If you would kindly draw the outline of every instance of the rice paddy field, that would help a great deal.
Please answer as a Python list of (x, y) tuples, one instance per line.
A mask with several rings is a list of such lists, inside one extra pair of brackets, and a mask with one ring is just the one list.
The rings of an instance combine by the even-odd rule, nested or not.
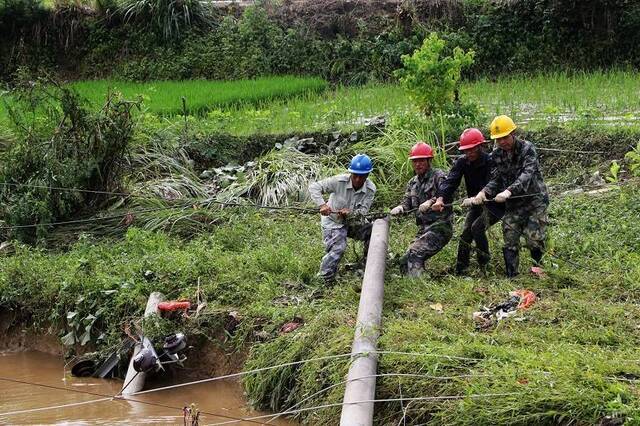
[[(227, 82), (205, 81), (164, 81), (137, 83), (102, 80), (76, 82), (71, 85), (93, 104), (101, 104), (109, 90), (118, 90), (126, 99), (142, 98), (147, 121), (179, 124), (184, 122), (182, 100), (184, 96), (192, 127), (203, 133), (221, 132), (239, 136), (257, 134), (289, 134), (298, 132), (351, 131), (362, 127), (370, 118), (383, 115), (393, 117), (419, 114), (402, 88), (394, 84), (373, 84), (357, 87), (342, 87), (328, 88), (327, 83), (317, 78), (275, 77), (253, 80)], [(599, 126), (613, 126), (636, 127), (640, 113), (640, 75), (632, 71), (621, 71), (501, 77), (492, 82), (486, 79), (463, 83), (461, 93), (462, 99), (477, 103), (480, 107), (485, 121), (498, 114), (509, 114), (516, 122), (529, 129), (539, 129), (551, 125), (591, 124)], [(0, 105), (0, 124), (6, 128), (7, 119), (4, 105)]]
[[(572, 75), (561, 73), (533, 76), (501, 77), (495, 81), (481, 80), (463, 83), (461, 93), (462, 99), (474, 102), (480, 106), (487, 126), (493, 115), (508, 114), (517, 122), (529, 129), (539, 129), (550, 125), (575, 124), (611, 125), (631, 127), (637, 126), (640, 113), (640, 75), (629, 70), (597, 73), (577, 73)], [(324, 93), (308, 95), (257, 106), (237, 104), (230, 108), (215, 109), (198, 121), (197, 126), (206, 132), (221, 131), (237, 135), (248, 135), (256, 133), (285, 134), (306, 131), (321, 131), (327, 129), (349, 131), (361, 127), (368, 118), (384, 115), (391, 117), (419, 114), (401, 87), (393, 84), (376, 84), (362, 87), (339, 87)]]
[(211, 81), (201, 80), (179, 81), (157, 81), (149, 83), (140, 83), (106, 80), (99, 80), (75, 82), (70, 85), (82, 96), (89, 100), (92, 104), (97, 105), (104, 101), (105, 94), (111, 91), (117, 91), (124, 97), (128, 99), (141, 98), (147, 111), (154, 114), (163, 115), (173, 115), (184, 114), (182, 101), (184, 97), (187, 114), (197, 114), (215, 107), (224, 108), (239, 104), (246, 104), (266, 103), (281, 98), (287, 98), (300, 95), (321, 92), (326, 89), (328, 83), (318, 78), (308, 78), (288, 76), (232, 81)]
[[(92, 343), (99, 350), (119, 343), (126, 320), (139, 316), (150, 291), (163, 291), (169, 298), (207, 301), (199, 316), (154, 324), (149, 336), (180, 326), (198, 348), (210, 344), (232, 357), (246, 357), (244, 371), (315, 358), (342, 356), (251, 374), (242, 379), (248, 399), (254, 406), (274, 412), (290, 411), (304, 425), (338, 424), (362, 276), (352, 265), (360, 259), (361, 245), (350, 240), (336, 285), (328, 288), (316, 275), (323, 250), (318, 214), (298, 211), (229, 206), (232, 201), (251, 203), (279, 199), (282, 207), (302, 192), (309, 181), (341, 171), (355, 151), (371, 154), (377, 167), (371, 177), (378, 187), (376, 213), (387, 210), (399, 201), (411, 170), (405, 153), (419, 136), (439, 145), (444, 142), (431, 122), (422, 121), (401, 88), (393, 84), (308, 89), (246, 102), (228, 94), (187, 117), (180, 116), (181, 83), (172, 82), (173, 96), (161, 97), (155, 82), (132, 86), (130, 93), (145, 92), (147, 109), (140, 117), (143, 132), (152, 143), (134, 147), (122, 185), (131, 196), (109, 198), (99, 223), (51, 228), (51, 238), (66, 241), (58, 247), (14, 243), (0, 255), (0, 307), (15, 319), (11, 326), (58, 338), (74, 330), (69, 317), (86, 319)], [(521, 76), (464, 83), (462, 96), (483, 106), (478, 125), (486, 127), (493, 114), (508, 113), (527, 130), (540, 130), (541, 142), (551, 142), (544, 130), (557, 124), (554, 143), (569, 135), (580, 142), (593, 132), (606, 132), (600, 156), (576, 154), (559, 163), (547, 154), (542, 160), (543, 175), (552, 188), (548, 246), (544, 260), (545, 278), (537, 279), (525, 272), (530, 265), (527, 250), (521, 252), (521, 276), (511, 280), (504, 278), (501, 227), (490, 229), (492, 261), (485, 275), (473, 263), (467, 276), (451, 275), (465, 211), (455, 206), (455, 236), (445, 249), (427, 262), (427, 274), (415, 280), (402, 276), (396, 262), (417, 232), (411, 217), (392, 218), (380, 347), (379, 374), (376, 399), (387, 400), (376, 404), (375, 425), (601, 425), (640, 424), (640, 175), (640, 149), (614, 168), (607, 150), (625, 153), (636, 145), (640, 76), (630, 71), (604, 73)], [(358, 130), (370, 116), (387, 115), (389, 124), (385, 132), (318, 156), (284, 148), (240, 160), (240, 166), (201, 171), (180, 144), (204, 135), (226, 132), (247, 143), (261, 135)], [(531, 289), (538, 297), (531, 307), (485, 328), (472, 319), (475, 311), (508, 299), (511, 290)], [(97, 103), (109, 82), (75, 83), (86, 96)], [(435, 165), (446, 169), (449, 163), (440, 149)], [(235, 172), (223, 189), (216, 175)], [(303, 325), (291, 332), (282, 327), (293, 321)], [(625, 144), (615, 129), (630, 130)], [(201, 362), (196, 349), (187, 368)]]

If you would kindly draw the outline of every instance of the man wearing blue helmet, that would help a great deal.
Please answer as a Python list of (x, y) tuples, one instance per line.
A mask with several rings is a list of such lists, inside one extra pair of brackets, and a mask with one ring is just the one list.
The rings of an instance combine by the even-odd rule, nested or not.
[[(308, 185), (311, 198), (319, 208), (323, 236), (323, 241), (326, 253), (322, 259), (319, 275), (328, 283), (334, 283), (339, 263), (347, 245), (347, 236), (364, 242), (364, 253), (366, 257), (371, 233), (371, 224), (367, 222), (357, 224), (353, 223), (347, 223), (346, 218), (366, 214), (369, 210), (374, 199), (376, 187), (367, 177), (373, 169), (371, 160), (367, 155), (359, 154), (352, 159), (348, 169), (349, 174), (340, 174)], [(324, 194), (329, 194), (329, 200), (325, 201)]]

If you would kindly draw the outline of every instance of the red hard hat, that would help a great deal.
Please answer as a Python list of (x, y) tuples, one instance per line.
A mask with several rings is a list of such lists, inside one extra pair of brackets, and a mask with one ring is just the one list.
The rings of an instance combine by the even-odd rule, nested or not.
[(470, 128), (464, 130), (460, 137), (460, 141), (459, 150), (465, 150), (470, 149), (481, 144), (485, 142), (485, 138), (481, 131), (476, 128)]
[(427, 144), (423, 142), (417, 142), (412, 148), (410, 152), (409, 159), (413, 160), (416, 159), (429, 158), (433, 158), (433, 149)]

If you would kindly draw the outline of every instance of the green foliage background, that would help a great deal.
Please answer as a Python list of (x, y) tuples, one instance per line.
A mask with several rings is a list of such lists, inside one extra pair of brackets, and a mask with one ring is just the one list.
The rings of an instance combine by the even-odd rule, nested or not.
[[(138, 1), (140, 21), (115, 6), (95, 9), (91, 14), (79, 6), (70, 5), (47, 9), (38, 0), (3, 0), (0, 4), (0, 78), (8, 80), (19, 66), (44, 67), (74, 77), (92, 78), (110, 76), (133, 80), (202, 78), (213, 79), (231, 79), (279, 74), (299, 74), (318, 75), (328, 80), (349, 83), (391, 79), (394, 70), (401, 67), (401, 56), (412, 53), (431, 31), (436, 31), (454, 47), (476, 51), (475, 64), (466, 74), (488, 76), (517, 72), (529, 73), (561, 69), (582, 70), (639, 66), (640, 60), (636, 46), (640, 44), (640, 2), (636, 0), (592, 0), (581, 2), (566, 0), (520, 0), (505, 2), (474, 0), (439, 2), (411, 1), (394, 10), (357, 8), (345, 16), (340, 7), (314, 10), (314, 3), (293, 11), (282, 5), (268, 3), (239, 10), (188, 10), (192, 17), (186, 25), (182, 12), (166, 15), (169, 25), (141, 17), (154, 13), (150, 1)], [(181, 22), (180, 27), (172, 26), (171, 22)]]

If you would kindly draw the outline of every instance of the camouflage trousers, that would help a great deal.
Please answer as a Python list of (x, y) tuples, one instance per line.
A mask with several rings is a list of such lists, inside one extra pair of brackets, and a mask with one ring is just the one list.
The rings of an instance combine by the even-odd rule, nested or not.
[(520, 240), (521, 236), (524, 236), (532, 258), (536, 265), (540, 265), (544, 251), (546, 236), (546, 226), (548, 222), (547, 208), (548, 204), (545, 200), (535, 200), (532, 202), (516, 207), (508, 206), (504, 216), (502, 226), (503, 230), (504, 244), (503, 252), (505, 263), (505, 272), (508, 277), (512, 277), (518, 275)]
[(546, 226), (548, 222), (547, 208), (548, 204), (544, 201), (537, 201), (513, 208), (509, 206), (504, 214), (502, 227), (504, 239), (504, 248), (512, 250), (519, 250), (520, 246), (520, 239), (523, 234), (526, 240), (526, 244), (529, 249), (544, 249), (546, 234)]
[(402, 272), (410, 276), (420, 276), (424, 269), (424, 264), (426, 260), (436, 254), (445, 247), (452, 237), (453, 231), (451, 222), (439, 221), (429, 225), (424, 225), (420, 227), (416, 237), (409, 247), (401, 262), (401, 268)]
[(351, 224), (341, 228), (333, 229), (323, 229), (323, 242), (326, 254), (322, 258), (319, 275), (326, 280), (334, 280), (337, 272), (340, 261), (347, 246), (347, 238), (349, 237), (364, 242), (364, 257), (366, 258), (371, 235), (372, 223), (364, 223), (362, 224)]

